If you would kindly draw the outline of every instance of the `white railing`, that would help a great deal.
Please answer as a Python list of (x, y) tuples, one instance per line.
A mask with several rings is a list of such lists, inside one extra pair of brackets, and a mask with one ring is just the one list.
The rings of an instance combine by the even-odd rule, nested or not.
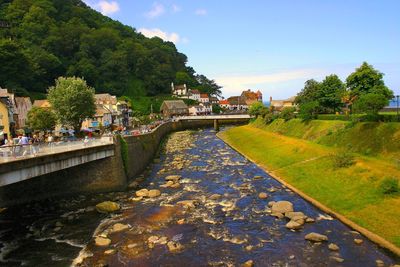
[(114, 143), (112, 136), (106, 136), (99, 139), (84, 139), (73, 141), (67, 141), (40, 143), (36, 144), (20, 145), (8, 145), (0, 146), (0, 163), (8, 162), (33, 157), (59, 153), (76, 150), (84, 149), (89, 147), (93, 147), (106, 145)]

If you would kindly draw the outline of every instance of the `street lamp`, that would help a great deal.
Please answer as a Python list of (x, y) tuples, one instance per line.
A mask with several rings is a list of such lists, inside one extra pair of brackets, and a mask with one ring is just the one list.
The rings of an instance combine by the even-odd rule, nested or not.
[(400, 95), (396, 95), (397, 105), (396, 112), (397, 110), (397, 121), (399, 121), (400, 123), (399, 112), (399, 101)]

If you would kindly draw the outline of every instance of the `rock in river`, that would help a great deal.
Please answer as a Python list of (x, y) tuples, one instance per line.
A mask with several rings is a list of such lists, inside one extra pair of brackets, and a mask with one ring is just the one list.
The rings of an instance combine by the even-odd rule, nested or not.
[(328, 246), (329, 249), (333, 251), (338, 251), (339, 249), (339, 248), (336, 244), (332, 243), (331, 242)]
[(142, 189), (137, 191), (135, 192), (137, 193), (135, 193), (137, 197), (148, 197), (149, 194), (149, 190), (147, 189)]
[(180, 251), (184, 248), (183, 247), (180, 243), (173, 241), (169, 241), (167, 244), (167, 246), (170, 252), (175, 253), (181, 252)]
[(118, 211), (120, 209), (120, 205), (118, 203), (110, 201), (107, 201), (100, 203), (96, 205), (96, 210), (101, 213), (110, 213), (116, 211)]
[(160, 196), (161, 194), (160, 190), (154, 189), (150, 190), (148, 192), (148, 197), (152, 198)]
[(275, 216), (280, 214), (284, 214), (287, 212), (293, 212), (293, 205), (291, 202), (287, 201), (280, 201), (273, 203), (273, 204), (271, 208), (272, 215), (276, 215)]
[(167, 181), (172, 181), (176, 182), (182, 177), (179, 175), (168, 175), (170, 176), (166, 176), (165, 179)]
[(118, 223), (117, 223), (113, 225), (111, 232), (114, 233), (123, 231), (129, 229), (129, 225)]
[(103, 237), (97, 237), (96, 236), (95, 241), (96, 246), (109, 246), (111, 242), (111, 240), (107, 238)]
[(327, 241), (328, 239), (328, 237), (324, 235), (313, 232), (308, 234), (305, 237), (305, 239), (311, 241), (316, 242)]
[(258, 197), (261, 199), (266, 199), (268, 196), (268, 194), (264, 192), (260, 192), (262, 193), (259, 193)]

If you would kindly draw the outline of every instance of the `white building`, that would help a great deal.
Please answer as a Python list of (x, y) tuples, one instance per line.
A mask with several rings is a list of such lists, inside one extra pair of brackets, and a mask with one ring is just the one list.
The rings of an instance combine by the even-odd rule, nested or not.
[(189, 109), (189, 114), (193, 116), (204, 115), (210, 115), (212, 112), (212, 105), (208, 103), (201, 103), (198, 105), (194, 106), (190, 106)]
[(209, 97), (209, 95), (207, 94), (200, 94), (200, 97), (199, 102), (204, 103), (208, 103), (210, 102)]
[(182, 97), (187, 97), (189, 92), (188, 91), (186, 84), (180, 85), (176, 85), (175, 87), (174, 83), (171, 83), (171, 87), (172, 93), (173, 96)]
[(200, 95), (201, 95), (199, 91), (197, 90), (189, 90), (189, 99), (190, 99), (200, 102)]

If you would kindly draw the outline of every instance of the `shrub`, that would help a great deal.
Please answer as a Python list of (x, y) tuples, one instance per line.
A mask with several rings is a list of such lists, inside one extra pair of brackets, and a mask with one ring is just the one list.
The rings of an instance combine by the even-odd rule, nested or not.
[(398, 193), (400, 190), (399, 186), (399, 182), (397, 178), (393, 177), (387, 177), (383, 179), (379, 186), (380, 191), (384, 194), (391, 194)]
[(269, 124), (273, 122), (277, 117), (277, 116), (272, 113), (269, 113), (265, 114), (264, 118), (264, 122), (265, 124)]
[(354, 157), (352, 153), (348, 151), (344, 150), (340, 151), (339, 151), (332, 155), (332, 159), (333, 161), (334, 167), (339, 168), (344, 168), (349, 167), (355, 163)]
[(288, 121), (295, 118), (296, 116), (295, 111), (296, 113), (296, 108), (294, 107), (285, 107), (285, 109), (284, 107), (279, 115), (279, 117), (285, 120), (286, 121)]
[(320, 107), (319, 103), (317, 101), (313, 101), (311, 102), (307, 102), (300, 105), (300, 109), (299, 113), (300, 119), (301, 117), (303, 121), (308, 121), (314, 119), (316, 119), (318, 111), (319, 111)]

